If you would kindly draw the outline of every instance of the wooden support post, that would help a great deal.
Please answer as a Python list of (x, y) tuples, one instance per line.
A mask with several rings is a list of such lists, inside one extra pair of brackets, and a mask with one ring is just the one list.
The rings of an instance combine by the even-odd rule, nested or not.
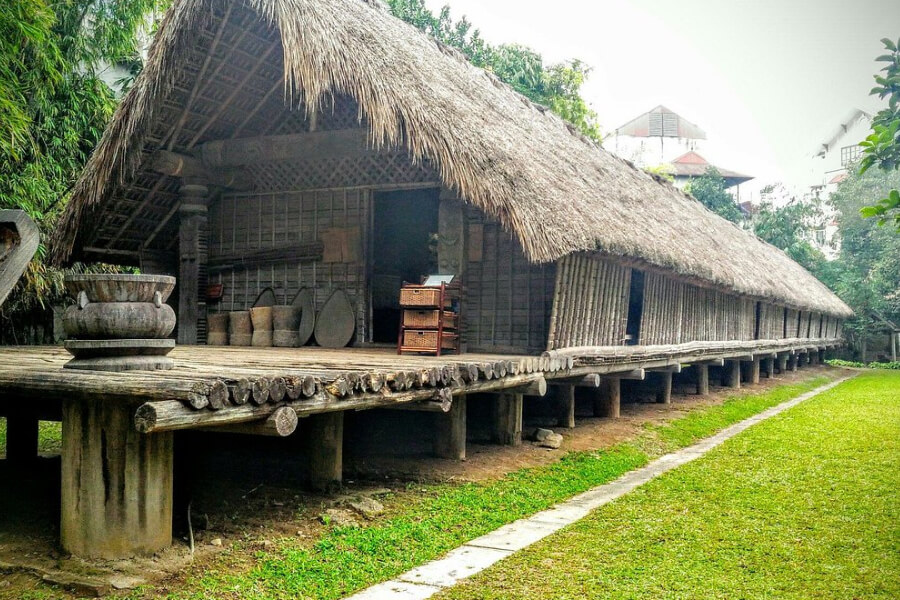
[(206, 237), (207, 219), (207, 202), (208, 188), (204, 185), (190, 183), (180, 187), (179, 226), (179, 265), (178, 290), (179, 304), (178, 308), (177, 343), (191, 345), (198, 343), (198, 322), (205, 312), (201, 310), (201, 302), (205, 307), (205, 296), (201, 296), (201, 289), (205, 289), (205, 282), (201, 281), (207, 259), (206, 247), (203, 241)]
[(135, 430), (133, 420), (135, 406), (126, 402), (111, 402), (98, 399), (86, 400), (66, 399), (62, 405), (61, 526), (61, 543), (66, 552), (85, 558), (118, 559), (138, 554), (149, 555), (169, 546), (172, 538), (173, 432), (142, 434)]
[(654, 374), (655, 379), (657, 377), (656, 401), (658, 403), (667, 404), (671, 403), (673, 373), (670, 371), (663, 371)]
[(455, 397), (448, 413), (435, 413), (436, 434), (434, 440), (434, 452), (437, 457), (463, 461), (466, 457), (466, 394)]
[(811, 365), (815, 365), (819, 363), (819, 353), (818, 349), (808, 351), (809, 363)]
[(620, 414), (621, 396), (621, 380), (618, 378), (603, 378), (594, 401), (593, 413), (595, 417), (615, 418), (619, 418)]
[(342, 461), (344, 412), (323, 413), (311, 416), (305, 419), (301, 425), (301, 433), (307, 443), (307, 451), (309, 458), (309, 476), (310, 488), (319, 492), (332, 492), (341, 487), (342, 481)]
[(556, 396), (558, 415), (557, 425), (560, 427), (571, 428), (575, 428), (575, 386), (570, 384), (568, 385), (562, 385), (557, 387)]
[(748, 383), (753, 384), (758, 384), (760, 380), (761, 361), (759, 358), (755, 358), (752, 362), (747, 363), (748, 367)]
[(495, 411), (493, 439), (498, 444), (516, 446), (521, 444), (522, 434), (522, 422), (523, 394), (516, 394), (502, 393), (497, 395), (497, 400), (495, 404)]
[(741, 362), (738, 360), (728, 360), (723, 373), (723, 386), (736, 389), (740, 388), (741, 376)]
[(778, 372), (782, 374), (787, 371), (788, 366), (789, 355), (785, 353), (780, 353), (782, 354), (778, 354), (777, 361), (778, 368)]
[(775, 357), (770, 357), (765, 359), (764, 360), (764, 370), (766, 378), (770, 379), (774, 377), (775, 371)]
[(799, 355), (795, 354), (791, 354), (789, 358), (788, 365), (788, 370), (794, 372), (798, 370)]
[(6, 417), (6, 458), (10, 464), (21, 465), (26, 465), (34, 462), (38, 454), (38, 417), (33, 413), (19, 410), (14, 406)]
[(697, 382), (696, 393), (699, 395), (709, 395), (709, 366), (706, 364), (695, 364)]

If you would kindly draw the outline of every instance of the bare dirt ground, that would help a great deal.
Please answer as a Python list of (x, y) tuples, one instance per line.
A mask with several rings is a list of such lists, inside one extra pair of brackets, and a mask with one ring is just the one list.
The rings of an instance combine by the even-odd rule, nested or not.
[[(676, 382), (671, 406), (642, 402), (623, 402), (620, 420), (592, 418), (586, 406), (579, 406), (574, 430), (549, 427), (564, 436), (562, 448), (554, 451), (525, 442), (517, 448), (469, 442), (466, 461), (437, 460), (424, 451), (417, 454), (388, 456), (365, 452), (349, 453), (345, 460), (345, 487), (338, 495), (322, 496), (307, 493), (268, 467), (255, 468), (252, 454), (243, 463), (198, 474), (190, 492), (176, 490), (175, 543), (172, 548), (154, 557), (123, 561), (83, 561), (65, 556), (58, 548), (59, 456), (44, 456), (25, 471), (14, 471), (0, 460), (0, 600), (86, 597), (104, 595), (153, 581), (160, 596), (214, 561), (225, 560), (236, 571), (252, 564), (254, 553), (272, 544), (271, 540), (287, 536), (315, 539), (323, 529), (319, 517), (325, 509), (365, 496), (379, 498), (390, 514), (393, 505), (401, 505), (410, 482), (473, 481), (497, 478), (519, 469), (552, 463), (570, 451), (601, 449), (635, 437), (648, 425), (666, 422), (698, 407), (715, 404), (736, 393), (758, 393), (772, 387), (839, 371), (817, 366), (763, 380), (760, 384), (737, 391), (713, 386), (708, 397), (693, 396), (690, 382)], [(185, 496), (190, 496), (195, 552), (190, 556)], [(623, 395), (623, 400), (649, 400), (648, 389), (637, 389)], [(526, 432), (542, 421), (538, 418), (524, 421)]]

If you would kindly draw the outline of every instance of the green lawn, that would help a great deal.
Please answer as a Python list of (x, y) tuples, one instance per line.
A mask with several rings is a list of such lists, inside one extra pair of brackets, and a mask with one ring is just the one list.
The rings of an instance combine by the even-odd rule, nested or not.
[[(320, 539), (313, 541), (289, 537), (277, 541), (273, 550), (256, 553), (249, 568), (239, 557), (247, 555), (239, 544), (219, 556), (214, 562), (198, 569), (199, 573), (178, 586), (180, 590), (166, 597), (181, 599), (337, 599), (401, 573), (438, 556), (467, 541), (514, 520), (539, 511), (597, 485), (608, 482), (663, 453), (687, 445), (726, 426), (827, 382), (830, 377), (817, 377), (801, 383), (782, 386), (764, 393), (744, 393), (727, 399), (723, 405), (702, 407), (665, 425), (648, 428), (638, 440), (617, 445), (602, 451), (571, 453), (553, 465), (521, 470), (498, 480), (479, 483), (425, 485), (415, 484), (388, 502), (389, 513), (363, 528), (329, 528)], [(132, 594), (134, 598), (158, 598), (152, 587)]]
[[(696, 461), (664, 475), (570, 527), (438, 596), (443, 599), (554, 598), (668, 599), (709, 598), (795, 599), (804, 598), (839, 599), (900, 598), (900, 372), (866, 373), (745, 432)], [(680, 441), (687, 417), (666, 437)]]

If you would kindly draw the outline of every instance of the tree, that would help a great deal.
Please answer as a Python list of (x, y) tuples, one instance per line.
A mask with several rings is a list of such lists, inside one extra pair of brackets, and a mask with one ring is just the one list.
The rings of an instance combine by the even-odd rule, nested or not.
[(552, 65), (545, 65), (541, 56), (530, 48), (516, 44), (503, 44), (495, 46), (486, 43), (465, 17), (455, 22), (451, 18), (449, 6), (444, 6), (436, 17), (425, 5), (424, 0), (386, 0), (393, 15), (427, 33), (443, 44), (458, 49), (474, 65), (493, 72), (498, 78), (534, 102), (546, 106), (558, 115), (576, 126), (581, 133), (598, 142), (602, 139), (596, 113), (590, 109), (580, 94), (580, 90), (590, 72), (589, 67), (580, 61), (574, 60)]
[(891, 230), (878, 226), (876, 222), (861, 215), (860, 209), (875, 197), (879, 197), (900, 186), (900, 171), (875, 169), (862, 173), (852, 173), (842, 182), (829, 200), (838, 212), (838, 234), (841, 240), (841, 249), (838, 259), (827, 265), (827, 269), (819, 275), (857, 314), (847, 322), (848, 329), (857, 336), (863, 335), (873, 327), (872, 314), (874, 310), (895, 321), (900, 320), (900, 260), (900, 237)]
[[(99, 74), (110, 65), (135, 65), (139, 60), (139, 32), (148, 24), (148, 17), (160, 12), (168, 0), (68, 0), (62, 3), (43, 0), (10, 0), (0, 4), (0, 174), (0, 208), (24, 209), (39, 225), (43, 237), (50, 231), (66, 203), (70, 188), (97, 142), (116, 104), (116, 96)], [(62, 272), (45, 265), (46, 248), (42, 243), (24, 278), (2, 309), (9, 324), (11, 314), (22, 314), (41, 309), (63, 297)]]
[(794, 260), (816, 275), (820, 274), (825, 268), (826, 256), (812, 244), (810, 240), (813, 231), (821, 228), (823, 219), (822, 211), (815, 205), (811, 203), (794, 200), (779, 208), (769, 203), (762, 203), (752, 218), (751, 222), (754, 233), (763, 240), (782, 250)]
[(742, 212), (732, 196), (728, 193), (725, 180), (715, 167), (709, 167), (704, 174), (692, 180), (685, 189), (708, 208), (717, 214), (735, 223), (740, 223), (743, 218)]
[[(886, 171), (897, 170), (900, 166), (900, 48), (900, 39), (895, 43), (887, 38), (881, 40), (888, 52), (876, 58), (877, 62), (887, 63), (881, 70), (885, 75), (875, 75), (876, 85), (869, 93), (883, 99), (888, 98), (888, 106), (875, 115), (872, 125), (872, 133), (860, 144), (864, 150), (859, 169), (863, 173), (874, 166)], [(867, 218), (877, 218), (880, 225), (892, 220), (900, 232), (900, 191), (895, 188), (888, 191), (883, 198), (874, 205), (861, 207), (862, 215)]]

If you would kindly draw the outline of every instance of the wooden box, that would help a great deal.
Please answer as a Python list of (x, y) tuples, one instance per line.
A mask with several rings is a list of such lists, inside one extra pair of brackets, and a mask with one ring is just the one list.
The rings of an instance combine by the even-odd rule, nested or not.
[(406, 307), (412, 306), (413, 307), (419, 306), (426, 307), (439, 307), (441, 294), (440, 288), (426, 287), (403, 287), (400, 292), (400, 305)]
[[(441, 316), (441, 311), (437, 310), (407, 310), (403, 310), (403, 326), (409, 328), (439, 328)], [(449, 311), (443, 311), (443, 327), (449, 329), (456, 329), (456, 313)]]
[[(420, 349), (424, 351), (434, 351), (437, 347), (437, 342), (438, 332), (435, 330), (404, 330), (403, 335), (403, 349), (411, 350), (416, 349)], [(451, 333), (444, 333), (441, 349), (455, 349), (457, 336)]]

